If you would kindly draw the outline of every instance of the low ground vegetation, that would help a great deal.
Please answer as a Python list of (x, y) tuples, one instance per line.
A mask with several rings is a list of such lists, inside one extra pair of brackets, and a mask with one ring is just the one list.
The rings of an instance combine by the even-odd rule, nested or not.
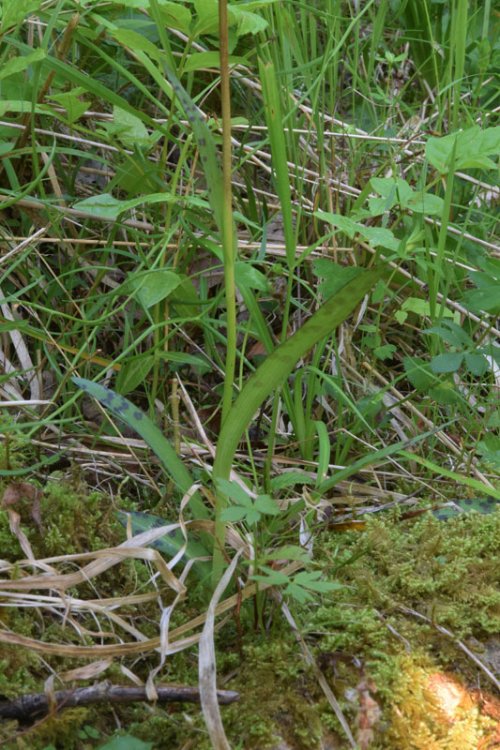
[[(19, 696), (103, 683), (145, 687), (150, 701), (69, 708), (46, 716), (2, 720), (0, 736), (6, 748), (144, 750), (148, 748), (349, 748), (384, 750), (491, 750), (498, 742), (498, 544), (500, 258), (495, 231), (500, 128), (496, 126), (498, 47), (490, 3), (386, 2), (230, 2), (140, 0), (3, 0), (0, 24), (0, 215), (0, 396), (2, 401), (0, 467), (0, 663), (0, 711)], [(199, 686), (201, 705), (155, 703), (155, 685)], [(213, 671), (219, 688), (239, 692), (239, 701), (217, 708)]]

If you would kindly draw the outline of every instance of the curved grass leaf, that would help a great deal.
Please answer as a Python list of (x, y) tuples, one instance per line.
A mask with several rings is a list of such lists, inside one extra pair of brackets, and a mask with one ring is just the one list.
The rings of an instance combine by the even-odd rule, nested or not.
[[(168, 441), (151, 419), (137, 407), (121, 395), (97, 383), (81, 378), (73, 377), (72, 381), (79, 388), (97, 400), (115, 416), (124, 422), (140, 436), (157, 456), (166, 472), (173, 480), (181, 492), (186, 493), (194, 482), (189, 472), (181, 461)], [(199, 519), (208, 517), (208, 512), (201, 497), (196, 492), (190, 503), (194, 516)]]
[(241, 437), (259, 408), (272, 391), (283, 383), (301, 358), (316, 344), (329, 334), (349, 316), (362, 299), (385, 272), (381, 269), (362, 272), (356, 278), (348, 283), (332, 297), (291, 337), (275, 349), (252, 375), (244, 386), (222, 426), (218, 442), (213, 477), (228, 479), (234, 455)]

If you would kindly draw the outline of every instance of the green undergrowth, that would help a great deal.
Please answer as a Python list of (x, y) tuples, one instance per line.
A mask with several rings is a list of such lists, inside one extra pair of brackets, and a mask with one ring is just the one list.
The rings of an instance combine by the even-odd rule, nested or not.
[[(472, 513), (442, 522), (428, 514), (415, 521), (402, 520), (397, 512), (368, 520), (364, 531), (333, 532), (326, 530), (317, 537), (314, 555), (328, 579), (342, 583), (344, 587), (303, 606), (292, 603), (293, 614), (306, 641), (338, 699), (354, 733), (359, 718), (359, 685), (368, 679), (382, 712), (375, 748), (392, 750), (391, 719), (395, 697), (401, 693), (402, 660), (410, 660), (417, 671), (430, 666), (458, 674), (467, 684), (477, 683), (478, 671), (472, 660), (460, 650), (454, 639), (459, 638), (487, 664), (487, 646), (500, 628), (500, 596), (495, 588), (500, 515), (498, 511), (489, 515)], [(265, 602), (261, 628), (256, 626), (253, 602), (245, 603), (238, 619), (231, 619), (217, 636), (219, 687), (240, 692), (240, 702), (222, 708), (223, 721), (232, 748), (276, 748), (282, 741), (299, 750), (319, 748), (327, 736), (344, 736), (275, 601), (270, 596)], [(2, 725), (2, 739), (7, 750), (29, 747), (38, 750), (51, 746), (66, 750), (96, 748), (114, 731), (117, 716), (123, 731), (153, 744), (153, 748), (176, 748), (191, 737), (199, 750), (210, 747), (198, 707), (175, 705), (165, 708), (137, 704), (112, 708), (108, 706), (64, 712), (31, 728), (17, 728), (13, 722)], [(124, 540), (124, 532), (116, 517), (118, 502), (99, 492), (89, 492), (78, 478), (71, 482), (47, 481), (40, 504), (43, 535), (24, 508), (21, 525), (38, 558), (111, 546)], [(26, 650), (0, 645), (0, 693), (9, 698), (42, 690), (50, 670), (61, 672), (83, 665), (75, 659), (43, 658)], [(9, 607), (1, 610), (2, 626), (15, 632), (51, 642), (68, 642), (68, 630), (59, 619), (37, 610)], [(98, 579), (100, 597), (133, 590), (150, 575), (145, 564), (137, 560), (115, 567), (111, 576)], [(197, 686), (197, 653), (192, 650), (170, 657), (157, 681)], [(22, 556), (10, 529), (6, 511), (0, 511), (0, 539), (3, 559), (14, 561)], [(124, 664), (145, 680), (157, 661), (157, 654)], [(124, 678), (116, 661), (104, 677), (123, 685)], [(147, 606), (138, 615), (142, 622), (157, 615), (156, 605)], [(188, 601), (182, 615), (199, 613), (195, 602)], [(448, 629), (453, 637), (439, 633), (434, 624)], [(406, 611), (410, 609), (429, 619), (424, 621)], [(95, 737), (87, 736), (86, 725), (93, 727)], [(82, 624), (90, 628), (90, 622), (82, 617)]]

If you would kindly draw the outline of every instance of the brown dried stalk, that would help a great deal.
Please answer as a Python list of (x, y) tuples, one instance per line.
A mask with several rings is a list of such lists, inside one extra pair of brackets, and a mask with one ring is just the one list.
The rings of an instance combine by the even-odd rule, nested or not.
[[(72, 707), (85, 706), (107, 702), (114, 703), (125, 703), (141, 701), (148, 701), (146, 687), (129, 687), (112, 685), (108, 680), (92, 686), (58, 691), (52, 694), (40, 693), (24, 695), (12, 701), (0, 701), (0, 719), (16, 719), (21, 722), (27, 723), (53, 712)], [(182, 686), (155, 686), (158, 703), (181, 702), (200, 703), (200, 693), (198, 688)], [(238, 700), (239, 696), (238, 692), (227, 690), (217, 690), (217, 699), (220, 704), (228, 704)]]

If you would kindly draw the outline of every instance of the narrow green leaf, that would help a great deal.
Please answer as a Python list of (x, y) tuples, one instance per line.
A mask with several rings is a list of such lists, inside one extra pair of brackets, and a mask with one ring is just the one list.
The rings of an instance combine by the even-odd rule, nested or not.
[(154, 355), (148, 355), (142, 354), (128, 360), (124, 363), (117, 376), (116, 383), (117, 390), (123, 395), (135, 389), (139, 384), (144, 382), (146, 378), (153, 366), (155, 361)]
[(402, 450), (399, 452), (402, 456), (423, 466), (439, 476), (443, 476), (451, 479), (455, 481), (459, 484), (467, 486), (477, 491), (482, 494), (486, 494), (500, 501), (500, 489), (492, 488), (473, 478), (461, 475), (456, 472), (446, 469), (442, 465), (438, 465), (427, 459), (419, 455)]
[[(183, 493), (187, 492), (194, 483), (190, 474), (169, 443), (155, 424), (137, 407), (122, 396), (101, 385), (82, 378), (73, 377), (72, 381), (79, 388), (100, 402), (104, 407), (138, 433), (156, 455), (167, 473)], [(192, 499), (190, 504), (194, 516), (199, 519), (208, 517), (208, 512), (200, 496), (196, 494)]]
[(283, 219), (283, 225), (287, 262), (289, 269), (293, 268), (296, 262), (296, 249), (295, 232), (293, 226), (291, 188), (287, 160), (287, 153), (280, 99), (280, 92), (273, 63), (262, 64), (259, 60), (259, 67), (266, 118), (270, 142), (272, 159), (272, 168)]
[(200, 159), (207, 181), (209, 198), (218, 228), (222, 231), (223, 195), (223, 187), (222, 172), (219, 164), (214, 140), (211, 131), (200, 114), (195, 104), (172, 71), (166, 67), (165, 71), (169, 82), (193, 130), (200, 154)]
[(415, 456), (406, 451), (406, 449), (427, 439), (446, 426), (441, 425), (440, 427), (420, 434), (408, 440), (403, 440), (384, 447), (368, 455), (364, 456), (345, 468), (335, 472), (334, 476), (326, 480), (320, 485), (319, 490), (323, 494), (329, 491), (341, 481), (345, 480), (358, 472), (363, 468), (370, 466), (381, 464), (386, 458), (395, 455)]
[(314, 345), (333, 332), (337, 326), (347, 318), (384, 272), (381, 268), (375, 271), (368, 271), (348, 283), (330, 299), (291, 337), (275, 349), (252, 375), (246, 383), (223, 424), (219, 438), (214, 469), (214, 478), (228, 478), (235, 451), (242, 436), (260, 406), (271, 393), (276, 388), (284, 382), (297, 363)]

